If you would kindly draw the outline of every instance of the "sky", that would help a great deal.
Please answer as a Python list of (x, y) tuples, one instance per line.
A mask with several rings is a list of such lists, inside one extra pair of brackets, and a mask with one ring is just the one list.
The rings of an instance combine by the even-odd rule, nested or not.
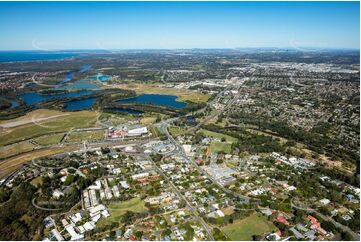
[(197, 48), (236, 48), (259, 47), (283, 47), (352, 48), (359, 49), (360, 41), (360, 9), (359, 2), (0, 2), (0, 50), (50, 50), (73, 49), (162, 49)]

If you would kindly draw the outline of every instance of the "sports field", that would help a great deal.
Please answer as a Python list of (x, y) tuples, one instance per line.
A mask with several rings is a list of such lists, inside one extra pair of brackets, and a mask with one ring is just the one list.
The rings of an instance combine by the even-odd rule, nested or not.
[(262, 235), (265, 233), (270, 232), (275, 229), (275, 226), (270, 222), (263, 216), (260, 214), (255, 212), (246, 218), (241, 220), (233, 221), (235, 222), (224, 227), (222, 227), (222, 230), (227, 237), (231, 240), (246, 241), (251, 241), (252, 239), (252, 235)]
[(97, 227), (103, 227), (114, 222), (118, 222), (120, 219), (122, 215), (126, 213), (126, 211), (131, 211), (137, 213), (142, 212), (147, 210), (143, 201), (139, 198), (134, 198), (126, 201), (113, 202), (112, 201), (108, 207), (109, 212), (111, 216), (107, 218), (102, 218), (97, 225)]

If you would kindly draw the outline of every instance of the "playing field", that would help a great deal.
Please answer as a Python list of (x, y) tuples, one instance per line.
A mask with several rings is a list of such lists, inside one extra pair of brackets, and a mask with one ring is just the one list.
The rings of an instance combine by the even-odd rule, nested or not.
[(244, 219), (235, 221), (234, 222), (233, 224), (230, 224), (224, 227), (222, 227), (222, 230), (227, 237), (231, 240), (246, 241), (251, 241), (252, 239), (252, 235), (262, 235), (265, 233), (270, 232), (275, 229), (275, 226), (264, 217), (258, 213), (253, 213), (248, 217)]
[(108, 207), (109, 212), (111, 216), (107, 218), (102, 218), (97, 225), (97, 226), (101, 227), (105, 226), (114, 222), (118, 222), (123, 214), (127, 211), (131, 211), (137, 213), (142, 212), (147, 210), (147, 209), (144, 204), (144, 200), (143, 202), (140, 198), (134, 198), (126, 201), (113, 202), (112, 201)]
[[(97, 113), (93, 111), (67, 112), (62, 113), (64, 112), (57, 112), (62, 114), (53, 114), (47, 118), (46, 117), (47, 114), (42, 115), (41, 119), (28, 114), (24, 116), (23, 120), (17, 119), (16, 123), (28, 121), (29, 117), (32, 121), (22, 125), (14, 127), (2, 129), (0, 133), (1, 136), (0, 141), (0, 145), (4, 145), (42, 135), (49, 134), (56, 132), (63, 132), (67, 131), (71, 128), (76, 128), (91, 127), (95, 125), (97, 118)], [(41, 116), (38, 111), (33, 111), (38, 113), (37, 117)]]

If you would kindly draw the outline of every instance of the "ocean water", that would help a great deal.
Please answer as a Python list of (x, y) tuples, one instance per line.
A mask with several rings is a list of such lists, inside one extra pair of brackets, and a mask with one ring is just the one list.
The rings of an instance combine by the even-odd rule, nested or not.
[(68, 52), (43, 51), (0, 51), (0, 62), (12, 62), (29, 61), (50, 60), (61, 59), (78, 56), (80, 54)]

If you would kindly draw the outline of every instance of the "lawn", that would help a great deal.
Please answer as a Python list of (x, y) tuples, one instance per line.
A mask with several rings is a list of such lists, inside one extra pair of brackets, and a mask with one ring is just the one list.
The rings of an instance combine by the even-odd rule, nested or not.
[(4, 158), (21, 153), (32, 150), (36, 146), (28, 142), (22, 142), (20, 143), (0, 148), (0, 158)]
[(142, 212), (147, 210), (143, 201), (139, 198), (134, 198), (126, 201), (112, 202), (111, 202), (108, 207), (109, 212), (111, 216), (107, 218), (102, 218), (97, 225), (97, 227), (103, 227), (114, 222), (118, 222), (123, 214), (127, 211), (131, 211), (137, 213)]
[(212, 153), (216, 153), (223, 152), (228, 154), (231, 153), (232, 149), (232, 143), (226, 142), (213, 142), (210, 144), (210, 148), (212, 152)]
[(228, 135), (223, 134), (211, 131), (204, 129), (200, 129), (199, 132), (200, 132), (204, 135), (208, 137), (210, 137), (222, 139), (224, 137), (228, 143), (229, 142), (233, 143), (237, 142), (237, 138), (232, 137)]
[(95, 140), (103, 140), (104, 138), (104, 131), (102, 130), (98, 130), (96, 131), (88, 131), (76, 132), (72, 132), (69, 136), (67, 140), (67, 142), (78, 142), (86, 140), (94, 141)]
[(97, 117), (97, 113), (93, 111), (82, 111), (78, 112), (66, 112), (67, 115), (61, 116), (47, 120), (44, 120), (38, 123), (34, 123), (32, 122), (25, 125), (20, 126), (12, 128), (3, 129), (1, 133), (0, 145), (3, 145), (39, 136), (56, 132), (63, 132), (67, 131), (71, 128), (93, 127), (96, 123)]
[(265, 233), (270, 232), (275, 229), (275, 226), (264, 217), (258, 213), (254, 213), (244, 219), (235, 221), (233, 221), (235, 222), (224, 227), (222, 227), (222, 230), (227, 237), (232, 240), (245, 241), (251, 241), (252, 239), (252, 235), (262, 235)]
[(34, 141), (40, 145), (50, 145), (59, 143), (63, 137), (64, 137), (65, 133), (59, 133), (61, 134), (46, 135), (35, 139)]

